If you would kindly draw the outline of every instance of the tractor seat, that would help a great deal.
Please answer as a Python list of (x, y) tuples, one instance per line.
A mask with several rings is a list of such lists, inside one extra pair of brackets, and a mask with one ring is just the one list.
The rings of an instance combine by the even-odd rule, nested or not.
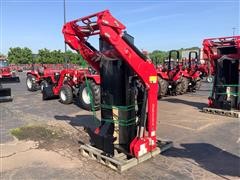
[(57, 83), (60, 77), (60, 73), (59, 72), (55, 72), (54, 75), (54, 79)]
[(176, 70), (173, 70), (168, 72), (169, 79), (173, 79), (176, 73)]
[(169, 69), (167, 67), (162, 67), (162, 72), (165, 72)]
[(38, 67), (38, 72), (40, 76), (43, 76), (44, 74), (44, 67)]

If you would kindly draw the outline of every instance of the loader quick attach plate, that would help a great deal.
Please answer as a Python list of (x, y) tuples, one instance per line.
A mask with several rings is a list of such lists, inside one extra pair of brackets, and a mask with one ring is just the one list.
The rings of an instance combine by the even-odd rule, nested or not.
[(46, 87), (43, 87), (43, 89), (42, 96), (43, 100), (49, 100), (53, 99), (57, 97), (58, 96), (54, 95), (54, 93), (52, 89), (54, 88), (52, 87), (54, 86), (50, 85)]
[(19, 77), (4, 77), (0, 78), (0, 83), (4, 84), (11, 83), (19, 83), (20, 81)]
[(157, 140), (159, 141), (157, 142), (158, 146), (155, 150), (144, 155), (138, 158), (138, 159), (134, 157), (128, 158), (127, 155), (115, 149), (115, 155), (112, 157), (105, 156), (103, 151), (92, 146), (87, 144), (81, 145), (79, 150), (82, 156), (95, 160), (100, 163), (112, 169), (121, 173), (122, 172), (139, 164), (140, 163), (152, 158), (163, 152), (167, 150), (173, 146), (173, 143), (170, 141)]
[(203, 107), (203, 112), (211, 114), (226, 116), (230, 117), (239, 118), (240, 116), (240, 111), (236, 110), (230, 110), (218, 109), (206, 107), (204, 109)]
[(9, 88), (0, 88), (0, 102), (8, 102), (13, 100), (13, 98), (11, 96), (11, 89)]

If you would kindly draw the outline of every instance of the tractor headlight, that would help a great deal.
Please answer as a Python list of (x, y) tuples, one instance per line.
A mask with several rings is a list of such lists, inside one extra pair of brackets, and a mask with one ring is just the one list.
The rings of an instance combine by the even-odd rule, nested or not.
[(15, 73), (17, 72), (13, 71), (10, 73), (14, 76), (17, 74)]
[(75, 75), (73, 78), (74, 83), (75, 82), (77, 82), (77, 77)]

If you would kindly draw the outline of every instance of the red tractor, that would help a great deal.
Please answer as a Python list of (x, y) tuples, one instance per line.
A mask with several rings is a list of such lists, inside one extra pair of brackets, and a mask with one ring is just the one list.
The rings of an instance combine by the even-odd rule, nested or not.
[(77, 96), (77, 101), (82, 108), (89, 111), (94, 110), (98, 110), (100, 107), (100, 87), (99, 89), (100, 81), (100, 76), (97, 74), (93, 73), (93, 69), (83, 69), (79, 70), (73, 69), (65, 69), (60, 72), (61, 73), (56, 74), (56, 73), (49, 76), (52, 80), (47, 83), (44, 84), (42, 93), (43, 97), (43, 100), (53, 99), (51, 98), (59, 97), (61, 102), (64, 104), (69, 104), (73, 102), (73, 98)]
[(212, 71), (213, 73), (213, 70), (210, 65), (209, 62), (210, 61), (206, 61), (202, 64), (199, 64), (198, 67), (198, 71), (199, 71), (203, 74), (200, 76), (205, 77), (206, 77), (207, 82), (211, 83), (213, 80), (214, 73), (213, 75)]
[[(179, 60), (180, 56), (179, 51), (175, 50), (171, 50), (169, 53), (168, 61), (168, 65), (166, 69), (166, 67), (159, 68), (157, 69), (158, 79), (159, 88), (158, 97), (161, 97), (167, 95), (167, 94), (172, 95), (178, 95), (182, 94), (182, 72), (180, 67)], [(174, 61), (172, 61), (172, 53), (176, 53), (177, 55), (177, 63), (176, 61), (174, 66)]]
[(212, 38), (203, 40), (203, 49), (206, 59), (210, 61), (214, 76), (213, 86), (211, 94), (209, 98), (208, 97), (209, 102), (208, 104), (210, 108), (213, 108), (227, 110), (240, 110), (240, 36), (232, 36), (230, 37)]
[(15, 83), (20, 82), (19, 76), (18, 78), (15, 73), (16, 72), (12, 72), (9, 66), (7, 59), (4, 57), (0, 57), (0, 102), (12, 101), (11, 93), (11, 89), (9, 88), (4, 88), (3, 89), (2, 84), (11, 83)]
[(15, 72), (13, 71), (11, 71), (11, 69), (9, 65), (8, 60), (4, 57), (0, 57), (0, 78), (17, 78)]
[[(187, 91), (192, 92), (200, 89), (201, 83), (201, 79), (203, 74), (200, 70), (199, 67), (198, 52), (196, 51), (190, 51), (189, 54), (188, 63), (187, 67), (182, 67), (182, 71), (183, 79), (182, 77), (183, 87), (183, 93), (186, 93)], [(192, 54), (196, 55), (195, 56), (195, 58), (192, 58)]]
[(28, 90), (31, 91), (36, 91), (40, 89), (43, 90), (43, 87), (48, 85), (49, 84), (56, 83), (56, 81), (54, 77), (59, 75), (61, 70), (55, 69), (46, 68), (44, 65), (40, 66), (36, 68), (35, 69), (33, 64), (32, 66), (32, 70), (27, 72), (26, 85)]

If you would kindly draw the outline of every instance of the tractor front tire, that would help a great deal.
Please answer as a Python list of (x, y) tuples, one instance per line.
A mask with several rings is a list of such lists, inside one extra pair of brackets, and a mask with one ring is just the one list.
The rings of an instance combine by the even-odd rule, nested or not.
[(206, 78), (208, 83), (212, 83), (213, 81), (213, 76), (210, 75)]
[(183, 77), (182, 80), (182, 93), (186, 93), (188, 90), (189, 83), (189, 79), (185, 77)]
[(40, 88), (41, 92), (43, 92), (43, 88), (46, 87), (50, 86), (49, 85), (49, 83), (45, 80), (43, 80), (40, 84)]
[(61, 103), (65, 104), (69, 104), (73, 102), (73, 93), (72, 88), (68, 85), (63, 85), (60, 90), (59, 94), (60, 100)]
[[(80, 86), (78, 96), (79, 106), (84, 109), (88, 111), (99, 110), (100, 108), (100, 100), (101, 102), (100, 95), (100, 86), (96, 84), (93, 80), (89, 80), (87, 81), (89, 82), (84, 81)], [(92, 97), (93, 104), (92, 105), (91, 100), (90, 96)], [(89, 86), (90, 91), (92, 92), (88, 92), (88, 87)], [(89, 93), (91, 93), (91, 94), (89, 97)], [(88, 84), (89, 85), (87, 87), (87, 82)]]
[(38, 90), (38, 84), (36, 82), (36, 77), (34, 75), (30, 74), (28, 74), (26, 80), (26, 84), (28, 91), (29, 91), (33, 92)]
[(166, 95), (168, 90), (168, 82), (162, 78), (158, 76), (158, 83), (159, 87), (158, 92), (158, 98), (160, 98)]

